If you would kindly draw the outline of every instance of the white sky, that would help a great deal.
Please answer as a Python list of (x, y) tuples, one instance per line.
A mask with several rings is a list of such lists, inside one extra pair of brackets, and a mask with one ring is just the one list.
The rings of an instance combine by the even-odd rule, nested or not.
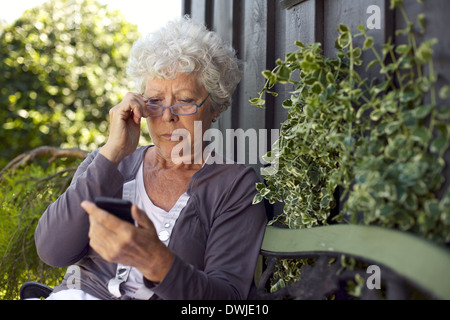
[[(137, 25), (140, 32), (144, 34), (165, 24), (168, 20), (181, 15), (181, 4), (182, 0), (96, 0), (100, 3), (109, 5), (112, 9), (121, 11), (129, 22)], [(0, 5), (0, 20), (6, 21), (7, 23), (11, 23), (22, 15), (25, 10), (29, 9), (42, 4), (48, 0), (13, 0), (12, 2), (1, 0)]]

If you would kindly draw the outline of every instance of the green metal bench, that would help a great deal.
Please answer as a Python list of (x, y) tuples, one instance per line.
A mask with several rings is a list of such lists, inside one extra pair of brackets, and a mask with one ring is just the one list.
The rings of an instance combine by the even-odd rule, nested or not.
[[(305, 229), (287, 229), (267, 226), (260, 254), (265, 257), (267, 266), (263, 274), (258, 275), (259, 281), (257, 293), (259, 299), (309, 299), (338, 298), (351, 298), (343, 293), (343, 285), (358, 274), (365, 282), (359, 298), (364, 299), (450, 299), (450, 251), (447, 247), (437, 245), (427, 240), (405, 232), (373, 226), (349, 225), (334, 225)], [(267, 284), (274, 270), (276, 259), (317, 258), (314, 265), (305, 265), (301, 268), (300, 279), (294, 283), (271, 294), (267, 289)], [(364, 267), (359, 270), (342, 269), (339, 258), (330, 266), (330, 258), (338, 258), (342, 255), (352, 257), (361, 262)], [(372, 272), (367, 269), (368, 264), (376, 267), (379, 272), (379, 277), (383, 285), (380, 290), (368, 287), (367, 280), (371, 281)]]

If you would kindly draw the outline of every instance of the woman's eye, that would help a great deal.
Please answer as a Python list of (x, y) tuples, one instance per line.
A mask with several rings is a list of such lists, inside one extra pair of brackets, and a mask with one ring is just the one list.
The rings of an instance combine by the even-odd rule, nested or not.
[(159, 99), (155, 98), (149, 98), (147, 102), (147, 103), (152, 104), (157, 104), (161, 101)]

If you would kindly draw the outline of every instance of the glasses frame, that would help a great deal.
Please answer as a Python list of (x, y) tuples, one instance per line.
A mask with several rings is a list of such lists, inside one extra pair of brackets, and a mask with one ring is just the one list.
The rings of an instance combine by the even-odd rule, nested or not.
[[(147, 103), (146, 106), (158, 107), (161, 109), (161, 113), (157, 115), (149, 115), (146, 117), (158, 117), (163, 115), (165, 109), (170, 109), (173, 115), (182, 116), (192, 115), (197, 113), (199, 108), (202, 107), (202, 106), (210, 96), (210, 94), (208, 94), (208, 95), (200, 104), (190, 103), (175, 104), (175, 105), (164, 107), (166, 106), (161, 106), (154, 104)], [(196, 106), (196, 110), (194, 112), (186, 114), (181, 114), (175, 113), (173, 108), (181, 105), (189, 105)]]

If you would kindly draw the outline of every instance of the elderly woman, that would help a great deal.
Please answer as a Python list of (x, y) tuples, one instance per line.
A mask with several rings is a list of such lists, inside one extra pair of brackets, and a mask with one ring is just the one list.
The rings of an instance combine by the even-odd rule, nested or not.
[[(137, 41), (131, 52), (128, 73), (135, 80), (139, 93), (127, 93), (122, 102), (110, 110), (110, 130), (107, 142), (102, 148), (90, 154), (78, 169), (71, 185), (46, 211), (39, 222), (35, 235), (38, 252), (43, 261), (54, 266), (70, 266), (62, 283), (56, 287), (49, 299), (246, 299), (249, 293), (266, 219), (263, 205), (252, 205), (257, 177), (253, 170), (242, 165), (211, 163), (201, 156), (201, 161), (193, 161), (196, 154), (189, 152), (173, 152), (182, 137), (179, 132), (188, 133), (190, 146), (194, 150), (195, 124), (201, 124), (202, 135), (222, 111), (230, 105), (232, 94), (240, 79), (238, 64), (233, 50), (214, 33), (186, 18), (179, 18), (160, 30)], [(97, 196), (124, 198), (133, 201), (132, 215), (136, 225), (121, 220), (92, 203)], [(137, 148), (142, 118), (146, 118), (153, 145)]]

